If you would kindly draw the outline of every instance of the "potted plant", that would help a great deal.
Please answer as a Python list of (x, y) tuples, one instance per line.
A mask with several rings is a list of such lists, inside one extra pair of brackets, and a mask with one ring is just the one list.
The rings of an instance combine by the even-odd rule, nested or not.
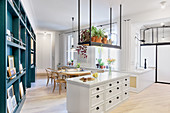
[(77, 67), (76, 65), (77, 68), (77, 71), (80, 71), (80, 63), (77, 63)]
[(69, 60), (69, 66), (72, 64)]
[(106, 34), (103, 38), (102, 42), (105, 44), (107, 44), (107, 40), (108, 36)]
[(104, 62), (100, 63), (100, 68), (103, 69), (104, 69)]
[(96, 27), (92, 26), (91, 33), (91, 41), (94, 42), (95, 42), (96, 38), (98, 35), (98, 31)]
[(81, 33), (81, 42), (89, 42), (90, 40), (90, 33), (88, 29), (84, 30), (82, 30)]
[(74, 61), (74, 60), (71, 60), (71, 64), (73, 67)]
[(98, 32), (98, 37), (96, 39), (97, 44), (98, 43), (102, 43), (102, 40), (101, 42), (102, 38), (103, 36), (104, 38), (104, 30), (103, 29), (99, 29)]
[(100, 68), (100, 64), (102, 60), (103, 59), (98, 59), (98, 64), (96, 64), (97, 68)]

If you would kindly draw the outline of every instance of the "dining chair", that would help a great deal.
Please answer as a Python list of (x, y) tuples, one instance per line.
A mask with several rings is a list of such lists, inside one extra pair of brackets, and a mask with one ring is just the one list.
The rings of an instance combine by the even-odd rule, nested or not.
[(52, 74), (55, 74), (57, 76), (53, 76), (54, 81), (54, 85), (53, 92), (55, 91), (56, 85), (57, 83), (59, 86), (59, 96), (61, 94), (62, 86), (62, 84), (65, 84), (65, 90), (66, 88), (66, 81), (63, 77), (62, 78), (58, 72), (56, 72)]
[(47, 75), (47, 82), (46, 86), (48, 86), (49, 80), (50, 78), (51, 80), (51, 85), (53, 81), (53, 77), (52, 70), (51, 68), (47, 68), (46, 70), (45, 68)]

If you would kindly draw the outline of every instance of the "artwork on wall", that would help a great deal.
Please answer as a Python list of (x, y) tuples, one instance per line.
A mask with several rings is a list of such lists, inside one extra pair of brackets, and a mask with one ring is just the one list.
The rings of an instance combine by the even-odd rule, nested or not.
[(7, 111), (8, 113), (12, 113), (13, 111), (13, 107), (11, 98), (8, 98), (7, 101)]
[(19, 87), (20, 94), (20, 98), (22, 98), (24, 94), (23, 86), (22, 82), (20, 82)]

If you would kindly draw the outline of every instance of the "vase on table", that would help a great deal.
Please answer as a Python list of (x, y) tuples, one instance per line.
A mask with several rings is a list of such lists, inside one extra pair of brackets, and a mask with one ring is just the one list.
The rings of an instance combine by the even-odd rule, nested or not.
[(109, 74), (110, 76), (112, 72), (111, 68), (111, 64), (108, 65), (109, 69)]

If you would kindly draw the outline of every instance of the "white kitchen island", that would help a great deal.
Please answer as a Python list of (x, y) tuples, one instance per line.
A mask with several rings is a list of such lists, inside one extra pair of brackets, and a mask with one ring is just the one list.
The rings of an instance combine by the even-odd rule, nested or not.
[[(124, 73), (112, 72), (113, 73), (109, 75), (108, 71), (103, 73), (99, 74), (98, 78), (93, 81), (90, 81), (84, 82), (79, 79), (83, 77), (69, 78), (67, 81), (67, 107), (68, 113), (104, 113), (108, 112), (116, 106), (121, 103), (129, 97), (129, 74)], [(92, 75), (88, 75), (90, 76), (83, 76), (86, 78), (88, 77), (92, 77)]]

